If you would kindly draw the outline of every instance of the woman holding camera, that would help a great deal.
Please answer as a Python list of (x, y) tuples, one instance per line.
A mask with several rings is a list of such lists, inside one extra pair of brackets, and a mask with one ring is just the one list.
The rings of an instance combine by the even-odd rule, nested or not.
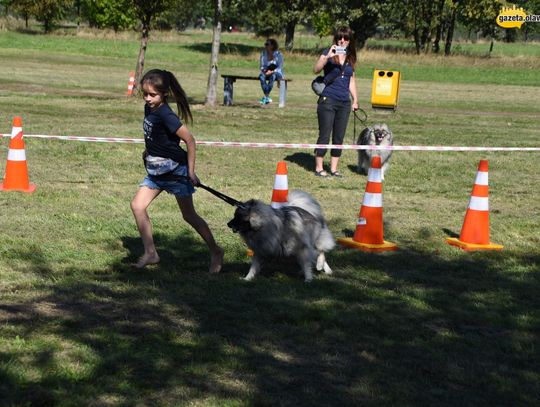
[[(319, 136), (316, 144), (328, 144), (331, 136), (332, 144), (337, 145), (343, 144), (351, 109), (358, 110), (358, 104), (355, 77), (355, 66), (357, 59), (354, 39), (352, 30), (347, 27), (340, 27), (335, 32), (333, 42), (330, 48), (324, 51), (315, 64), (313, 70), (316, 75), (324, 69), (324, 81), (326, 85), (318, 101), (317, 112), (319, 131)], [(327, 149), (315, 149), (315, 176), (327, 177), (328, 173), (324, 170), (323, 159), (326, 153)], [(338, 170), (338, 165), (342, 149), (331, 149), (330, 174), (335, 177), (343, 177)]]
[(260, 61), (260, 73), (259, 78), (264, 96), (260, 100), (260, 104), (268, 104), (272, 102), (272, 100), (269, 96), (275, 81), (283, 78), (283, 55), (278, 49), (278, 42), (274, 39), (270, 38), (264, 43), (265, 49), (261, 52)]

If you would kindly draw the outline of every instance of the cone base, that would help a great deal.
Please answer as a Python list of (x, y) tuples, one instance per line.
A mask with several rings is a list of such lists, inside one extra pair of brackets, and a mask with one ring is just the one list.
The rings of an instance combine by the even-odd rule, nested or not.
[(5, 188), (3, 183), (4, 182), (0, 183), (0, 191), (16, 191), (30, 193), (34, 192), (36, 188), (36, 185), (32, 183), (29, 184), (28, 188)]
[(369, 252), (375, 252), (394, 251), (398, 249), (397, 245), (393, 243), (385, 241), (381, 244), (374, 244), (362, 243), (355, 241), (351, 238), (338, 238), (337, 241), (341, 246), (343, 246)]
[(462, 250), (469, 251), (493, 250), (502, 250), (503, 246), (497, 244), (491, 243), (483, 245), (484, 244), (476, 244), (464, 242), (456, 238), (446, 238), (447, 243), (450, 245), (455, 246), (462, 249)]

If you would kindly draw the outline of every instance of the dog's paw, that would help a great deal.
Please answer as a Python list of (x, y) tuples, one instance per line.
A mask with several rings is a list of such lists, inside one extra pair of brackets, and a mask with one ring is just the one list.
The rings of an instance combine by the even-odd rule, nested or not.
[(333, 271), (328, 264), (329, 263), (324, 262), (324, 266), (323, 267), (325, 274), (328, 274), (329, 275), (333, 273)]
[(242, 278), (241, 279), (241, 280), (246, 281), (252, 281), (254, 280), (254, 276), (250, 276), (248, 275)]

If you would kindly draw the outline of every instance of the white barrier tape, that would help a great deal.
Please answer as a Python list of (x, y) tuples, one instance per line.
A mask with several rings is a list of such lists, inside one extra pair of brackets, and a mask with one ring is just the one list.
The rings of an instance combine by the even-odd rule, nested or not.
[[(540, 147), (487, 147), (483, 146), (479, 147), (457, 146), (375, 146), (357, 145), (340, 145), (318, 144), (292, 143), (273, 143), (251, 142), (232, 142), (210, 141), (199, 141), (195, 144), (202, 145), (224, 147), (268, 148), (305, 149), (329, 149), (354, 150), (383, 150), (406, 151), (540, 151)], [(31, 135), (25, 134), (24, 137), (64, 140), (91, 142), (120, 143), (144, 143), (144, 139), (122, 138), (89, 137), (69, 136), (41, 135)], [(0, 137), (11, 137), (11, 134), (0, 134)]]

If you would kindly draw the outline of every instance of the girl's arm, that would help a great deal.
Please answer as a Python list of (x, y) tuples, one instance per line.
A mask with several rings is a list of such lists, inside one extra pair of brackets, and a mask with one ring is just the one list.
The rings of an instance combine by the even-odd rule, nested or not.
[(188, 175), (192, 182), (195, 186), (200, 184), (200, 181), (197, 176), (195, 172), (195, 168), (196, 148), (195, 140), (193, 136), (188, 129), (186, 125), (182, 125), (177, 131), (176, 134), (179, 138), (185, 142), (187, 151), (188, 167)]
[(353, 75), (351, 77), (349, 86), (349, 90), (351, 95), (353, 99), (352, 104), (352, 108), (354, 111), (358, 110), (358, 103), (356, 86), (355, 75), (353, 71)]
[(328, 51), (327, 55), (322, 54), (319, 58), (315, 64), (313, 68), (313, 72), (316, 74), (319, 74), (326, 64), (330, 58), (332, 58), (334, 55), (336, 45), (334, 43)]

